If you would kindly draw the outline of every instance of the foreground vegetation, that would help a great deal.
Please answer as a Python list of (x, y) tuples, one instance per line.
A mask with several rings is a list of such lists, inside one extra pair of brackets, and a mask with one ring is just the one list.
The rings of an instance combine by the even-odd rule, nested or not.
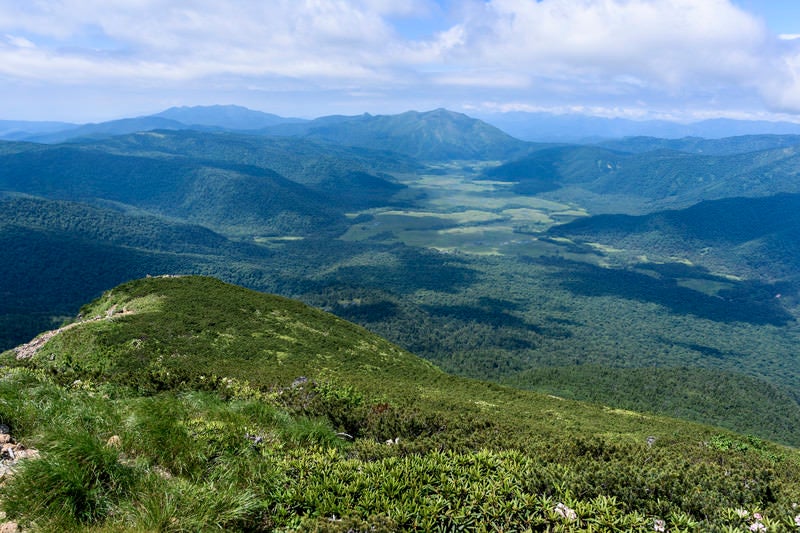
[(17, 440), (40, 450), (41, 458), (19, 462), (16, 474), (2, 486), (2, 507), (9, 518), (41, 531), (197, 531), (221, 529), (236, 531), (339, 531), (448, 530), (489, 531), (746, 531), (759, 524), (771, 531), (795, 531), (800, 499), (800, 456), (795, 450), (710, 427), (575, 402), (454, 377), (354, 325), (290, 300), (256, 293), (205, 277), (149, 278), (121, 285), (82, 309), (82, 321), (61, 331), (38, 349), (5, 353), (0, 388), (0, 423), (7, 424)]

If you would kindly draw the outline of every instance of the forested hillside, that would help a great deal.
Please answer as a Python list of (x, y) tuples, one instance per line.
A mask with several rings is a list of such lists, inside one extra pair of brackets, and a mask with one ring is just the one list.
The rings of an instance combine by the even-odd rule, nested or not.
[(800, 287), (800, 255), (796, 246), (800, 238), (800, 194), (780, 194), (761, 198), (733, 198), (703, 202), (686, 209), (659, 212), (643, 216), (603, 215), (578, 220), (549, 229), (551, 235), (565, 236), (577, 241), (610, 244), (624, 250), (629, 258), (644, 255), (663, 261), (671, 257), (679, 257), (734, 275), (746, 275), (750, 278), (790, 282), (793, 288), (785, 296)]
[[(752, 138), (739, 138), (681, 144), (677, 141), (657, 142), (651, 139), (634, 139), (604, 144), (609, 148), (588, 146), (563, 146), (535, 151), (523, 158), (486, 171), (487, 178), (505, 180), (513, 183), (513, 190), (520, 194), (550, 193), (543, 196), (548, 198), (579, 203), (595, 213), (617, 213), (638, 214), (671, 208), (686, 208), (701, 201), (740, 196), (755, 197), (798, 192), (798, 146), (791, 136), (759, 136)], [(707, 150), (686, 148), (694, 144), (705, 147), (705, 143), (711, 147)]]
[(707, 139), (699, 137), (686, 137), (679, 139), (667, 139), (652, 137), (631, 137), (609, 140), (597, 144), (602, 147), (623, 152), (640, 153), (662, 150), (674, 151), (717, 156), (740, 154), (770, 150), (778, 148), (789, 148), (800, 144), (800, 135), (794, 134), (762, 134), (758, 135), (749, 135), (731, 136), (715, 139)]
[(195, 223), (202, 223), (212, 228), (230, 233), (285, 233), (301, 235), (322, 230), (334, 233), (343, 230), (341, 213), (331, 208), (323, 196), (303, 185), (285, 178), (270, 170), (251, 166), (214, 163), (210, 164), (184, 158), (165, 158), (119, 155), (77, 146), (59, 146), (5, 155), (0, 160), (0, 186), (3, 190), (41, 196), (53, 199), (92, 202), (98, 200), (110, 201)]

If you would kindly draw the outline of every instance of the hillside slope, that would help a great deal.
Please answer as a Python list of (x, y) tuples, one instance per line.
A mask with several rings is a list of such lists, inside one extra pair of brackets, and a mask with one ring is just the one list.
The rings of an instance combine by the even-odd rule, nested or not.
[(181, 158), (224, 167), (255, 167), (276, 173), (324, 195), (331, 204), (344, 209), (360, 209), (393, 204), (392, 195), (405, 188), (389, 175), (393, 173), (415, 173), (421, 165), (410, 158), (394, 154), (363, 149), (331, 146), (303, 139), (270, 137), (229, 133), (205, 133), (193, 131), (161, 131), (120, 136), (89, 144), (93, 148), (118, 155), (158, 158)]
[[(716, 155), (661, 149), (654, 140), (641, 140), (659, 149), (632, 153), (595, 146), (558, 146), (537, 150), (524, 157), (487, 170), (487, 178), (513, 182), (512, 190), (518, 194), (535, 195), (545, 193), (545, 197), (576, 203), (594, 214), (608, 213), (643, 214), (659, 210), (685, 208), (702, 201), (741, 196), (756, 197), (800, 192), (798, 177), (800, 150), (797, 145), (739, 153), (735, 147), (750, 143), (755, 149), (762, 144), (769, 145), (769, 141), (733, 138), (717, 141), (709, 145), (724, 153), (727, 146), (733, 152)], [(625, 148), (627, 140), (609, 144), (615, 148)], [(675, 143), (664, 141), (662, 145), (682, 148)]]
[(42, 143), (56, 143), (69, 142), (77, 140), (97, 139), (135, 132), (159, 129), (168, 130), (175, 130), (190, 129), (187, 125), (178, 121), (159, 116), (143, 116), (145, 117), (126, 118), (99, 123), (84, 124), (79, 126), (65, 128), (57, 131), (37, 134), (26, 137), (25, 140)]
[(307, 233), (342, 230), (343, 214), (330, 206), (325, 197), (268, 169), (242, 165), (206, 163), (202, 161), (177, 158), (120, 155), (90, 148), (72, 145), (55, 145), (0, 156), (0, 190), (36, 195), (55, 200), (92, 201), (99, 199), (125, 204), (233, 234)]
[(800, 194), (779, 194), (760, 198), (731, 198), (702, 202), (685, 209), (661, 211), (641, 216), (617, 215), (603, 215), (589, 217), (551, 228), (549, 234), (570, 238), (576, 241), (599, 243), (613, 247), (632, 257), (646, 255), (655, 260), (663, 261), (677, 257), (708, 266), (717, 271), (757, 279), (792, 283), (796, 290), (800, 285), (800, 255), (797, 244), (800, 239)]
[(616, 531), (745, 529), (757, 523), (776, 529), (794, 526), (793, 504), (800, 495), (800, 455), (794, 450), (704, 426), (574, 402), (452, 376), (356, 326), (300, 303), (231, 286), (209, 278), (168, 276), (125, 283), (84, 307), (79, 321), (3, 355), (0, 418), (17, 440), (41, 449), (41, 459), (22, 462), (12, 480), (2, 487), (2, 506), (10, 518), (51, 531), (229, 530), (233, 531), (466, 530)]

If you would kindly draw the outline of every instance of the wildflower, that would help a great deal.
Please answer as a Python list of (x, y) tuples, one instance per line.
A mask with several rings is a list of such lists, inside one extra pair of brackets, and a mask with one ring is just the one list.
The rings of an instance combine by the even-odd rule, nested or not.
[(739, 518), (743, 518), (742, 519), (749, 517), (749, 513), (746, 509), (737, 508), (736, 510), (735, 508), (735, 512)]
[(653, 527), (654, 531), (660, 533), (664, 533), (666, 530), (666, 523), (664, 520), (660, 519), (655, 519), (654, 522)]
[(575, 511), (562, 503), (558, 503), (555, 509), (555, 512), (565, 519), (569, 521), (573, 521), (577, 519), (577, 515)]
[(761, 514), (756, 512), (753, 516), (756, 521), (760, 521), (763, 518)]
[(749, 528), (750, 531), (756, 533), (765, 533), (767, 530), (766, 526), (761, 522), (759, 521), (755, 521), (757, 522), (752, 523)]
[(794, 521), (797, 526), (800, 527), (800, 515), (796, 515), (798, 516), (795, 516)]

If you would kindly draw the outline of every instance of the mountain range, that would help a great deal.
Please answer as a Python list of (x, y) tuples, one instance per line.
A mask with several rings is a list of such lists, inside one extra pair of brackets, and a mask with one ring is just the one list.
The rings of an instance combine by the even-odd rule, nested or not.
[(635, 120), (616, 117), (611, 118), (574, 113), (560, 113), (513, 111), (500, 113), (477, 112), (475, 116), (520, 139), (533, 142), (595, 143), (603, 140), (645, 136), (668, 139), (678, 139), (689, 137), (716, 139), (738, 136), (774, 134), (775, 135), (800, 135), (800, 123), (774, 121), (729, 119), (725, 118), (709, 119), (687, 123), (664, 120)]
[[(701, 201), (740, 196), (754, 197), (800, 192), (797, 176), (799, 170), (797, 137), (759, 136), (699, 142), (695, 140), (653, 142), (647, 139), (622, 140), (612, 144), (615, 149), (591, 145), (570, 145), (542, 148), (523, 158), (488, 169), (485, 173), (486, 179), (511, 181), (515, 193), (533, 195), (544, 193), (547, 198), (575, 202), (588, 207), (594, 213), (622, 213), (637, 214), (670, 208), (685, 208)], [(720, 155), (711, 155), (696, 146), (720, 146)], [(683, 150), (661, 148), (667, 144)], [(650, 145), (653, 150), (643, 150), (643, 146)], [(632, 151), (621, 151), (632, 144)]]
[(2, 139), (31, 141), (40, 143), (81, 142), (152, 130), (166, 130), (223, 131), (307, 139), (375, 150), (390, 151), (425, 160), (477, 159), (500, 159), (525, 152), (527, 143), (515, 139), (488, 124), (461, 114), (441, 109), (424, 113), (412, 112), (396, 115), (329, 116), (311, 120), (285, 118), (236, 106), (200, 106), (189, 108), (172, 108), (153, 115), (78, 126), (70, 126), (60, 129), (50, 123), (39, 125), (27, 124), (38, 133), (26, 136), (15, 130)]
[[(331, 116), (314, 119), (289, 118), (233, 105), (173, 107), (151, 115), (92, 124), (73, 124), (61, 122), (11, 121), (0, 121), (0, 140), (29, 140), (37, 142), (61, 142), (72, 139), (102, 137), (155, 129), (184, 129), (247, 132), (257, 131), (293, 135), (311, 135), (318, 138), (324, 138), (332, 133), (328, 128), (335, 124), (337, 128), (345, 128), (352, 140), (358, 143), (376, 144), (377, 140), (367, 137), (363, 126), (369, 123), (373, 133), (386, 135), (396, 127), (387, 128), (388, 124), (396, 121), (412, 128), (415, 116), (430, 114), (429, 120), (436, 121), (436, 114), (443, 115), (444, 109), (427, 113), (409, 112), (398, 115)], [(690, 123), (682, 123), (663, 120), (636, 120), (575, 114), (515, 111), (499, 113), (475, 112), (475, 117), (515, 138), (529, 142), (546, 143), (581, 143), (600, 142), (628, 137), (649, 137), (674, 140), (690, 137), (712, 139), (757, 135), (800, 135), (800, 124), (789, 122), (772, 122), (759, 120), (711, 119)], [(424, 153), (424, 146), (416, 146), (417, 155)], [(464, 136), (462, 140), (467, 145), (475, 142)], [(453, 145), (450, 149), (458, 149), (460, 145)]]

